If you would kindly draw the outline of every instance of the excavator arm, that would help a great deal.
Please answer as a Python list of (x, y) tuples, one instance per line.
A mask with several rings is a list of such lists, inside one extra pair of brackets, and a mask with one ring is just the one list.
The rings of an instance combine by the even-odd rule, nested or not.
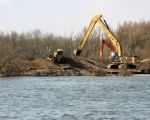
[(103, 58), (103, 55), (104, 45), (108, 47), (110, 49), (111, 53), (115, 51), (115, 49), (112, 45), (111, 43), (106, 40), (102, 39), (101, 41), (100, 39), (100, 58)]
[(122, 52), (121, 46), (119, 42), (112, 32), (111, 31), (108, 25), (104, 19), (102, 19), (102, 15), (97, 15), (95, 16), (94, 16), (90, 24), (84, 37), (81, 43), (79, 48), (78, 49), (74, 51), (75, 55), (79, 56), (81, 53), (83, 48), (91, 33), (96, 23), (98, 22), (100, 26), (103, 30), (110, 40), (115, 49), (115, 51), (118, 55), (119, 56), (123, 55), (121, 54)]
[(81, 53), (83, 48), (91, 33), (94, 27), (97, 22), (97, 18), (98, 20), (99, 16), (94, 16), (89, 26), (83, 39), (78, 49), (74, 51), (74, 53), (76, 56), (80, 56)]

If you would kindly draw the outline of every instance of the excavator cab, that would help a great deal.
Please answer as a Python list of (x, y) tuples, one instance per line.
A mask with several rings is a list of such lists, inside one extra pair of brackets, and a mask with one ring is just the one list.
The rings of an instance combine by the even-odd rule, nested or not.
[(56, 55), (63, 55), (64, 53), (65, 52), (61, 49), (59, 49), (56, 51)]
[(64, 51), (61, 49), (57, 49), (59, 50), (56, 50), (53, 54), (49, 55), (49, 59), (54, 63), (59, 63), (57, 64), (64, 63)]

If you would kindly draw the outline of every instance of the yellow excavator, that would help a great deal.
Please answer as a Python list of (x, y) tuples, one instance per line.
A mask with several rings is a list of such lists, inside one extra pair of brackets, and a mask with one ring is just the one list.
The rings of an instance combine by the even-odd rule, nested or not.
[(97, 22), (103, 30), (109, 39), (111, 43), (115, 49), (114, 54), (112, 56), (112, 62), (111, 64), (107, 66), (107, 68), (112, 69), (124, 68), (131, 69), (135, 69), (136, 67), (136, 65), (139, 61), (139, 57), (135, 56), (122, 56), (122, 48), (120, 43), (115, 36), (109, 27), (106, 21), (103, 17), (103, 15), (98, 15), (94, 16), (90, 24), (82, 41), (78, 49), (74, 51), (74, 53), (77, 57), (78, 56), (81, 54), (82, 50), (88, 39), (93, 29)]

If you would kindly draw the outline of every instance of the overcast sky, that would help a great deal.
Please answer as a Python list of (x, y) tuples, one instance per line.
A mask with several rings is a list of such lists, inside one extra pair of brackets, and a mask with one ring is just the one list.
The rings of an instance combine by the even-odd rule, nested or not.
[(146, 20), (150, 20), (150, 0), (0, 0), (0, 30), (8, 31), (15, 30), (19, 32), (26, 31), (30, 31), (35, 29), (39, 29), (43, 31), (44, 32), (53, 32), (54, 34), (63, 35), (69, 35), (73, 34), (73, 35), (82, 30), (84, 26), (88, 26), (90, 22), (92, 17), (97, 14), (103, 14), (105, 19), (114, 30), (116, 26), (124, 21), (133, 21)]

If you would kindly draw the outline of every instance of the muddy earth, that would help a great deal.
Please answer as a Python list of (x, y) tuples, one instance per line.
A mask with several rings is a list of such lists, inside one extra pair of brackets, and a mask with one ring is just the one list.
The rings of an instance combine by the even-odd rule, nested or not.
[(42, 59), (38, 59), (30, 61), (21, 61), (21, 65), (20, 63), (19, 66), (17, 70), (13, 71), (6, 72), (0, 73), (0, 76), (102, 76), (115, 74), (118, 75), (122, 75), (141, 74), (149, 74), (150, 72), (150, 60), (148, 59), (143, 60), (140, 65), (138, 65), (137, 69), (131, 70), (123, 69), (119, 70), (113, 69), (106, 69), (106, 66), (107, 62), (101, 61), (88, 60), (80, 59), (76, 60), (71, 58), (67, 58), (66, 61), (66, 63), (62, 64), (53, 64), (53, 62), (48, 59), (44, 59), (40, 58)]

